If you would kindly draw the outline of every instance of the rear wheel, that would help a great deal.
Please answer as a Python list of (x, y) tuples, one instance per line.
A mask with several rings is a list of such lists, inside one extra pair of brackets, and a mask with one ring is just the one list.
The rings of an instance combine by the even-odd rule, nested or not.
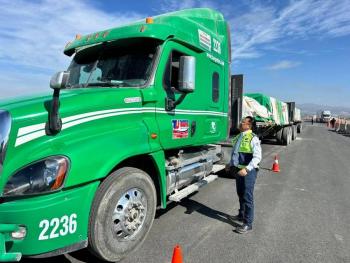
[(282, 133), (282, 144), (285, 145), (289, 145), (291, 141), (291, 130), (289, 126), (288, 127), (284, 127)]
[(297, 133), (301, 133), (302, 131), (302, 125), (300, 122), (297, 126)]
[(294, 125), (292, 127), (292, 140), (295, 140), (297, 137), (297, 127), (298, 126)]
[(119, 261), (133, 251), (142, 244), (151, 228), (155, 214), (156, 208), (156, 191), (152, 180), (148, 174), (136, 168), (126, 167), (113, 172), (100, 186), (98, 190), (91, 208), (89, 227), (89, 244), (90, 248), (94, 254), (103, 260), (113, 262)]
[(277, 141), (279, 144), (283, 144), (282, 133), (283, 133), (283, 129), (281, 129), (276, 132), (276, 137)]

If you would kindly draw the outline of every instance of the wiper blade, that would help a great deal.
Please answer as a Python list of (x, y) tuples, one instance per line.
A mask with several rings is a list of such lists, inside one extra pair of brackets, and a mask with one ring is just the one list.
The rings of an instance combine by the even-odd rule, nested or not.
[(66, 89), (71, 89), (82, 88), (83, 86), (83, 84), (81, 84), (77, 83), (79, 84), (75, 84), (71, 85), (73, 84), (68, 84), (66, 85)]
[(119, 87), (124, 86), (124, 83), (120, 83), (106, 82), (96, 82), (94, 83), (89, 83), (85, 84), (85, 87), (92, 86), (108, 87)]

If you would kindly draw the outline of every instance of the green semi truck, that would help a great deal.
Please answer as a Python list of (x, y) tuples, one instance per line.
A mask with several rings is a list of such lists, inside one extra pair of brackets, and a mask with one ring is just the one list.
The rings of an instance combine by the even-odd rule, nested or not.
[(66, 71), (59, 72), (52, 77), (50, 84), (53, 94), (0, 102), (0, 261), (18, 261), (23, 257), (49, 257), (88, 247), (97, 257), (107, 261), (118, 261), (131, 253), (141, 245), (151, 228), (157, 208), (166, 208), (168, 202), (180, 200), (217, 178), (215, 173), (225, 168), (225, 142), (241, 117), (234, 108), (235, 103), (234, 86), (242, 85), (242, 77), (231, 77), (230, 71), (231, 51), (229, 27), (222, 14), (210, 9), (189, 9), (146, 19), (126, 26), (105, 30), (84, 36), (77, 35), (75, 40), (67, 44), (63, 52), (73, 59)]
[(117, 261), (129, 254), (143, 242), (150, 230), (157, 207), (165, 208), (170, 200), (177, 201), (216, 178), (211, 172), (224, 168), (219, 165), (221, 149), (217, 142), (227, 139), (228, 128), (230, 65), (230, 41), (228, 24), (220, 13), (207, 9), (191, 9), (150, 18), (122, 27), (110, 29), (84, 36), (79, 36), (65, 47), (64, 54), (74, 57), (68, 69), (53, 76), (50, 85), (54, 90), (53, 95), (0, 102), (0, 261), (18, 261), (23, 256), (47, 257), (87, 247), (103, 260)]

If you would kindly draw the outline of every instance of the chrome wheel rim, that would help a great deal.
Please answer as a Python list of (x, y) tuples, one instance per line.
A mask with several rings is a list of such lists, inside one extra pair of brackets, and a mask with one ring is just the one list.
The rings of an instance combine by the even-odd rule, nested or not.
[(141, 189), (137, 188), (132, 188), (122, 194), (115, 207), (112, 218), (113, 222), (113, 231), (116, 235), (117, 239), (123, 240), (132, 238), (137, 235), (140, 230), (141, 230), (144, 223), (147, 211), (147, 202), (146, 197), (144, 193)]

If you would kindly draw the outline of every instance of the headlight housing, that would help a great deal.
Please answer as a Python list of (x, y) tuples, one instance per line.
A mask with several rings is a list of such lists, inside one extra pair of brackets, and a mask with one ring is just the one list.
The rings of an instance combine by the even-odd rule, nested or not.
[(1, 174), (3, 167), (7, 145), (11, 128), (11, 117), (8, 111), (0, 110), (0, 174)]
[(67, 158), (62, 156), (54, 156), (38, 161), (27, 166), (23, 168), (11, 176), (4, 189), (3, 196), (7, 197), (12, 196), (19, 196), (26, 195), (41, 194), (59, 190), (63, 187), (69, 166), (69, 162)]

